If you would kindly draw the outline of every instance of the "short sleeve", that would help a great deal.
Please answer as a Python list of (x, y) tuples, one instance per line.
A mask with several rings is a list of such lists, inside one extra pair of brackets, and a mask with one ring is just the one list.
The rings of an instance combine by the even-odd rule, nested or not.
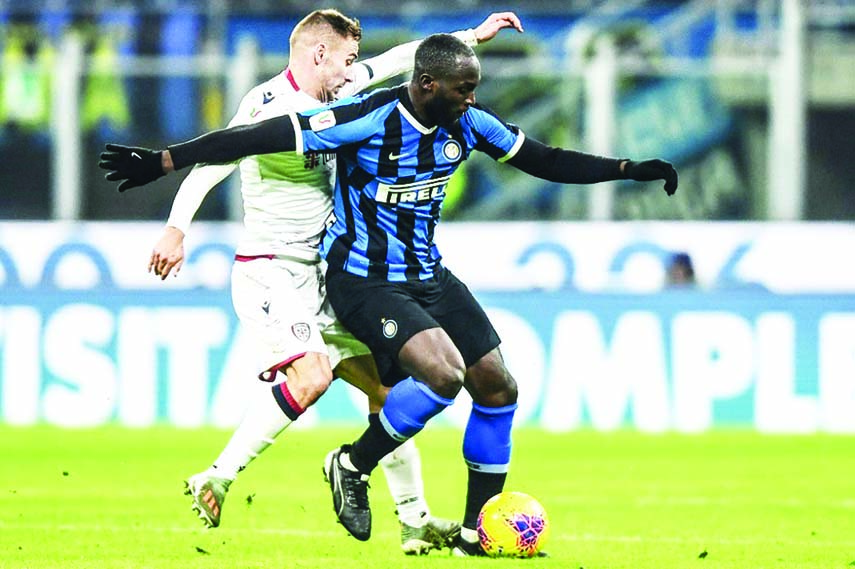
[(525, 139), (525, 134), (515, 125), (507, 123), (494, 113), (485, 107), (474, 106), (466, 114), (466, 119), (475, 139), (474, 149), (484, 152), (497, 161), (504, 162), (512, 158), (518, 151)]
[(384, 120), (394, 106), (393, 102), (385, 101), (386, 97), (377, 97), (371, 94), (343, 99), (328, 107), (292, 115), (297, 136), (297, 153), (332, 151), (347, 145), (368, 139), (383, 129)]

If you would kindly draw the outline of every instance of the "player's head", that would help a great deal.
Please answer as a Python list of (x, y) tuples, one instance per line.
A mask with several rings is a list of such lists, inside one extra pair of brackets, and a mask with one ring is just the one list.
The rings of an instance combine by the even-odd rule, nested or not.
[(290, 65), (298, 67), (314, 76), (309, 81), (316, 83), (320, 98), (326, 101), (332, 100), (341, 87), (353, 79), (351, 66), (357, 58), (362, 31), (358, 20), (347, 17), (334, 9), (324, 9), (311, 12), (296, 25), (290, 36)]
[(480, 62), (472, 49), (463, 42), (450, 34), (436, 34), (428, 37), (420, 44), (416, 52), (411, 92), (414, 96), (414, 103), (430, 122), (444, 126), (452, 125), (475, 101), (475, 90), (480, 82)]

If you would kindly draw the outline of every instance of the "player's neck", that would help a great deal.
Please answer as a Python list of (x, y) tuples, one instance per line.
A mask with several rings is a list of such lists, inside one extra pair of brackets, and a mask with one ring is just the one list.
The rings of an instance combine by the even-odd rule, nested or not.
[(437, 124), (429, 118), (425, 108), (424, 103), (419, 97), (417, 87), (411, 81), (407, 86), (407, 92), (409, 100), (404, 102), (405, 105), (408, 109), (424, 127), (431, 128)]
[(323, 92), (321, 85), (312, 68), (301, 65), (299, 61), (291, 60), (287, 68), (293, 79), (292, 83), (296, 85), (300, 91), (313, 98), (319, 101), (323, 101)]

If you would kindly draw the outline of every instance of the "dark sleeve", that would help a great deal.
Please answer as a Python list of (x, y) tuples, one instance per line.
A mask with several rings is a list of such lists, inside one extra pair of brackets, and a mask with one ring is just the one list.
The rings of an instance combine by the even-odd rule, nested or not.
[(228, 163), (248, 156), (286, 151), (294, 151), (296, 147), (296, 139), (293, 124), (289, 114), (250, 125), (242, 125), (209, 132), (189, 141), (169, 146), (169, 150), (176, 170), (198, 163)]
[(624, 160), (595, 155), (548, 146), (534, 139), (526, 138), (515, 155), (505, 162), (531, 175), (554, 182), (563, 183), (588, 184), (620, 179), (625, 177), (620, 170), (620, 163)]

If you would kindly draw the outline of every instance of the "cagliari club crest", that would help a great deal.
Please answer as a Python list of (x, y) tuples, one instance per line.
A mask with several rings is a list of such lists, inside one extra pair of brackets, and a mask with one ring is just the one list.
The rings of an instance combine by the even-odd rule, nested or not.
[(297, 339), (303, 342), (307, 342), (310, 337), (311, 329), (307, 323), (295, 323), (291, 328), (293, 333)]

